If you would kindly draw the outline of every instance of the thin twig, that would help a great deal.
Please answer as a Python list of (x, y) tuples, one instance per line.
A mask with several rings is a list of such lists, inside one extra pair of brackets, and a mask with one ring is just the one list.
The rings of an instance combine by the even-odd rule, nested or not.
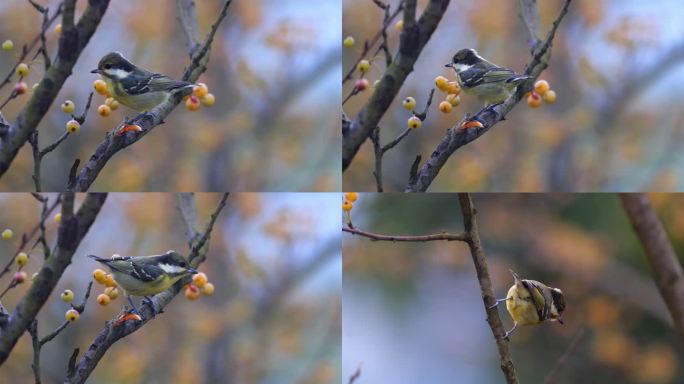
[(341, 231), (368, 238), (374, 241), (405, 242), (416, 242), (439, 241), (458, 241), (467, 242), (468, 238), (466, 233), (458, 233), (452, 234), (445, 232), (436, 234), (412, 236), (407, 236), (387, 235), (374, 233), (361, 230), (355, 228), (343, 227)]
[(572, 341), (564, 353), (555, 364), (554, 366), (547, 376), (544, 383), (547, 384), (551, 384), (555, 381), (555, 377), (560, 370), (566, 363), (570, 356), (572, 356), (583, 340), (586, 333), (586, 327), (583, 326), (578, 329)]

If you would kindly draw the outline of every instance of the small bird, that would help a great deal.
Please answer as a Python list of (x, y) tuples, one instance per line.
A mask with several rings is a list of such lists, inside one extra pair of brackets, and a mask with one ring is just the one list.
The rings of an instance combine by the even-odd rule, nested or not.
[(563, 325), (562, 314), (565, 309), (565, 301), (561, 289), (549, 287), (542, 283), (534, 280), (521, 279), (514, 271), (510, 270), (514, 278), (514, 285), (510, 287), (506, 298), (497, 300), (491, 308), (495, 307), (501, 302), (505, 301), (507, 310), (514, 322), (513, 328), (505, 333), (506, 338), (520, 325), (526, 325), (537, 324), (546, 321), (557, 321)]
[(451, 62), (444, 66), (453, 68), (457, 76), (457, 81), (462, 91), (475, 96), (485, 103), (485, 107), (491, 106), (502, 103), (514, 93), (517, 86), (523, 83), (532, 77), (518, 74), (511, 69), (500, 67), (484, 59), (474, 49), (466, 48), (457, 52), (453, 57)]
[(165, 101), (176, 92), (190, 93), (195, 85), (188, 82), (178, 81), (164, 75), (151, 72), (136, 66), (128, 60), (119, 52), (111, 52), (102, 57), (98, 64), (97, 69), (90, 71), (101, 76), (113, 98), (121, 104), (140, 112), (146, 112)]
[(198, 273), (195, 269), (191, 267), (182, 255), (174, 251), (168, 251), (162, 255), (144, 256), (128, 256), (108, 258), (104, 258), (94, 255), (89, 255), (89, 257), (107, 266), (110, 270), (115, 281), (125, 291), (128, 301), (132, 307), (134, 312), (139, 314), (130, 296), (144, 296), (144, 301), (151, 307), (153, 313), (157, 313), (149, 296), (157, 294), (167, 289), (184, 277)]

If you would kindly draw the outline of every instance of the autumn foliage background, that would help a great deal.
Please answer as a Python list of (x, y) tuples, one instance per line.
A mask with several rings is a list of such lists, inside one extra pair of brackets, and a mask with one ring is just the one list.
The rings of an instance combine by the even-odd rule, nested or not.
[[(636, 0), (612, 1), (574, 0), (555, 38), (549, 67), (540, 77), (548, 81), (559, 96), (555, 104), (531, 110), (522, 102), (500, 123), (478, 140), (456, 151), (431, 186), (431, 191), (674, 191), (684, 188), (683, 158), (680, 154), (684, 138), (682, 129), (684, 118), (679, 108), (684, 70), (684, 28), (679, 21), (684, 10), (684, 3), (665, 0), (644, 1)], [(520, 72), (530, 60), (527, 31), (519, 16), (519, 2), (496, 0), (452, 0), (446, 13), (401, 90), (380, 123), (382, 143), (386, 143), (398, 136), (406, 127), (410, 112), (402, 108), (401, 101), (408, 96), (416, 97), (419, 112), (423, 110), (435, 77), (441, 75), (456, 80), (452, 70), (444, 67), (459, 49), (471, 46), (493, 62)], [(436, 106), (446, 96), (438, 90), (427, 119), (419, 128), (383, 157), (385, 190), (404, 190), (412, 163), (419, 153), (426, 159), (444, 136), (446, 129), (455, 125), (466, 112), (476, 113), (483, 105), (471, 97), (461, 95), (463, 103), (449, 114), (442, 114)], [(344, 36), (353, 36), (357, 42), (354, 48), (344, 48), (343, 67), (345, 74), (361, 53), (363, 42), (378, 31), (382, 23), (383, 12), (368, 0), (343, 0)], [(362, 148), (344, 175), (344, 190), (375, 191), (372, 145), (369, 140)], [(561, 0), (538, 1), (544, 34), (557, 16), (562, 4)], [(373, 92), (369, 90), (351, 98), (343, 108), (352, 119)], [(374, 56), (368, 78), (371, 84), (382, 76), (385, 66), (384, 55)], [(390, 47), (395, 53), (400, 40), (393, 22), (388, 29)], [(343, 87), (344, 97), (353, 89), (354, 80)], [(420, 11), (428, 2), (422, 0), (417, 3)], [(399, 0), (387, 1), (395, 7)]]
[[(339, 105), (340, 94), (329, 89), (339, 89), (341, 22), (338, 0), (306, 1), (251, 0), (233, 2), (213, 44), (207, 72), (200, 78), (216, 96), (216, 105), (193, 113), (181, 106), (146, 138), (114, 157), (93, 186), (93, 190), (120, 191), (216, 191), (220, 190), (251, 191), (339, 190), (339, 116), (334, 106)], [(60, 104), (69, 98), (76, 103), (76, 113), (81, 113), (96, 76), (90, 73), (103, 54), (118, 50), (139, 66), (179, 79), (188, 61), (185, 35), (178, 22), (175, 1), (147, 0), (142, 2), (112, 1), (100, 27), (93, 37), (51, 109), (39, 126), (41, 148), (53, 142), (63, 133), (68, 116), (60, 110)], [(43, 160), (43, 189), (64, 190), (69, 170), (76, 157), (86, 162), (106, 133), (116, 127), (124, 117), (138, 114), (123, 106), (104, 119), (95, 112), (104, 99), (96, 94), (88, 118), (80, 131)], [(11, 69), (23, 44), (33, 39), (39, 32), (41, 15), (25, 0), (11, 0), (0, 3), (0, 42), (10, 38), (16, 44), (13, 52), (0, 52), (0, 73), (4, 77)], [(27, 143), (0, 182), (0, 189), (10, 191), (33, 190), (31, 149)], [(202, 0), (197, 5), (201, 36), (206, 35), (223, 2)], [(11, 122), (30, 96), (30, 92), (3, 108), (3, 115)], [(41, 56), (32, 63), (27, 82), (29, 88), (43, 76), (43, 64)], [(57, 35), (52, 28), (47, 34), (50, 53), (55, 54)], [(12, 89), (11, 84), (0, 91), (2, 101)], [(77, 2), (77, 18), (85, 7), (85, 2)], [(55, 9), (58, 1), (40, 2)]]
[[(509, 347), (521, 382), (542, 383), (580, 331), (582, 336), (554, 378), (554, 383), (605, 382), (636, 383), (674, 383), (684, 381), (684, 355), (666, 307), (654, 283), (644, 254), (617, 196), (601, 194), (570, 195), (508, 194), (475, 194), (473, 198), (478, 214), (479, 230), (496, 296), (503, 299), (512, 282), (509, 267), (525, 278), (535, 279), (563, 290), (566, 301), (565, 324), (551, 323), (519, 328), (513, 333)], [(343, 377), (349, 377), (361, 364), (363, 380), (369, 382), (451, 382), (455, 376), (465, 383), (501, 383), (498, 352), (487, 323), (476, 274), (467, 245), (460, 242), (397, 243), (375, 242), (345, 234), (343, 238)], [(381, 195), (361, 194), (352, 211), (354, 225), (362, 230), (393, 235), (418, 235), (463, 230), (457, 195)], [(651, 198), (678, 254), (684, 249), (684, 220), (680, 213), (684, 207), (684, 195), (652, 194)], [(507, 330), (513, 326), (510, 317), (502, 306), (500, 314)]]
[[(199, 267), (216, 287), (215, 295), (190, 302), (181, 294), (172, 301), (165, 311), (135, 333), (117, 342), (102, 359), (89, 380), (110, 383), (268, 382), (339, 383), (341, 261), (337, 195), (323, 194), (232, 194), (214, 229), (206, 262)], [(160, 254), (171, 248), (187, 255), (185, 227), (175, 207), (175, 194), (114, 194), (109, 196), (100, 215), (74, 256), (73, 260), (38, 317), (41, 338), (63, 322), (68, 305), (60, 300), (59, 294), (66, 289), (74, 290), (76, 304), (81, 302), (93, 270), (101, 266), (85, 256), (92, 254), (108, 257), (115, 253), (126, 255)], [(83, 353), (107, 321), (115, 317), (125, 305), (123, 295), (105, 307), (98, 305), (95, 297), (105, 289), (96, 283), (81, 318), (43, 347), (41, 359), (43, 381), (47, 383), (63, 382), (69, 357), (76, 346)], [(15, 252), (22, 233), (31, 229), (40, 213), (39, 206), (29, 194), (0, 194), (0, 227), (14, 229), (13, 240), (0, 240), (0, 262), (3, 266)], [(33, 383), (31, 338), (26, 332), (0, 371), (0, 378), (12, 378), (13, 383)], [(219, 200), (219, 194), (198, 194), (199, 218), (203, 226)], [(8, 292), (1, 303), (11, 311), (28, 289), (28, 282)], [(34, 251), (25, 269), (29, 277), (40, 268), (43, 256)], [(51, 218), (46, 225), (52, 239), (57, 226)], [(0, 290), (8, 285), (13, 272), (0, 279)]]

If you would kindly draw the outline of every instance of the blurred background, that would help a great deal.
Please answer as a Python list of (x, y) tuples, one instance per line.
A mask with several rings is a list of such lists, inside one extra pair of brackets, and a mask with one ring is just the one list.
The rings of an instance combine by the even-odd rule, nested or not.
[[(191, 113), (182, 105), (140, 142), (121, 152), (108, 163), (91, 189), (111, 191), (302, 191), (340, 189), (339, 82), (341, 66), (341, 17), (339, 0), (308, 1), (304, 0), (241, 0), (233, 2), (214, 42), (207, 72), (200, 78), (217, 98), (214, 106)], [(142, 2), (112, 1), (99, 29), (93, 37), (49, 112), (39, 126), (41, 147), (54, 142), (64, 131), (68, 116), (60, 111), (60, 104), (69, 98), (75, 102), (77, 113), (81, 113), (97, 76), (89, 73), (103, 55), (111, 51), (119, 51), (139, 66), (180, 79), (188, 60), (185, 35), (179, 24), (174, 0), (150, 0)], [(106, 118), (100, 117), (95, 110), (105, 100), (96, 93), (87, 120), (80, 131), (43, 160), (43, 190), (64, 190), (74, 158), (86, 162), (107, 132), (117, 126), (126, 115), (133, 116), (135, 112), (123, 106)], [(11, 0), (0, 3), (0, 42), (10, 38), (15, 44), (15, 51), (0, 53), (0, 73), (4, 78), (18, 57), (21, 46), (38, 34), (41, 17), (26, 0)], [(31, 149), (27, 144), (0, 182), (0, 189), (12, 191), (33, 190)], [(200, 31), (203, 38), (214, 22), (224, 1), (197, 1)], [(10, 103), (2, 112), (12, 122), (31, 93)], [(29, 88), (43, 76), (43, 62), (40, 58), (33, 62), (27, 81)], [(56, 53), (58, 36), (51, 28), (47, 35), (51, 56)], [(57, 0), (37, 1), (56, 10)], [(2, 101), (11, 90), (11, 84), (0, 91)], [(82, 12), (87, 2), (79, 1), (76, 16)]]
[[(522, 102), (499, 124), (481, 138), (455, 152), (431, 187), (431, 191), (560, 191), (676, 191), (684, 188), (684, 161), (680, 149), (684, 143), (683, 115), (679, 107), (684, 75), (684, 25), (679, 21), (684, 10), (684, 3), (676, 0), (575, 0), (555, 37), (550, 66), (540, 77), (547, 80), (558, 95), (557, 103), (532, 109)], [(452, 0), (445, 15), (380, 125), (382, 142), (387, 143), (404, 130), (410, 113), (402, 108), (401, 101), (408, 96), (415, 97), (421, 112), (438, 74), (456, 80), (452, 70), (443, 67), (460, 48), (472, 47), (497, 64), (522, 72), (530, 59), (527, 30), (518, 16), (520, 2), (495, 0)], [(384, 157), (385, 190), (403, 190), (407, 184), (410, 165), (419, 153), (426, 159), (444, 136), (446, 129), (458, 122), (466, 112), (476, 113), (483, 105), (469, 96), (461, 95), (463, 103), (449, 114), (442, 114), (437, 107), (445, 95), (438, 91), (425, 123)], [(344, 48), (343, 65), (345, 73), (362, 51), (363, 41), (379, 31), (383, 13), (368, 0), (343, 0), (343, 36), (353, 36), (358, 43), (353, 48)], [(372, 145), (368, 142), (345, 173), (344, 190), (374, 190)], [(562, 0), (539, 2), (544, 36), (559, 13)], [(355, 116), (372, 93), (368, 91), (352, 98), (343, 108), (350, 117)], [(371, 84), (384, 72), (384, 56), (374, 57), (368, 77)], [(391, 52), (397, 51), (399, 34), (392, 24), (388, 29)], [(353, 80), (344, 86), (343, 95), (347, 95), (353, 86)], [(426, 0), (418, 2), (420, 10), (427, 4)], [(395, 7), (399, 0), (390, 0)]]
[[(616, 195), (598, 194), (567, 195), (507, 194), (477, 194), (472, 197), (478, 212), (478, 224), (496, 297), (504, 298), (513, 281), (508, 269), (513, 269), (525, 278), (534, 279), (563, 290), (567, 305), (563, 326), (557, 322), (518, 328), (511, 337), (510, 349), (521, 383), (542, 383), (564, 353), (567, 358), (555, 374), (553, 383), (684, 383), (684, 354), (663, 301), (654, 284), (645, 257)], [(360, 383), (453, 383), (501, 383), (503, 379), (494, 338), (487, 323), (479, 286), (467, 244), (458, 242), (399, 243), (376, 242), (343, 234), (343, 378), (347, 380), (360, 365), (362, 370)], [(395, 235), (417, 235), (462, 230), (462, 219), (457, 196), (444, 194), (418, 195), (376, 195), (362, 194), (353, 209), (354, 226), (367, 231)], [(660, 194), (650, 196), (677, 252), (684, 251), (684, 221), (679, 213), (684, 207), (684, 196)], [(502, 306), (499, 311), (506, 330), (514, 325)], [(574, 339), (577, 345), (568, 352)]]
[[(106, 354), (88, 381), (96, 383), (338, 383), (340, 370), (341, 284), (341, 259), (337, 194), (232, 194), (212, 233), (207, 260), (200, 267), (217, 289), (213, 296), (189, 302), (182, 293), (167, 306), (164, 313), (132, 335), (118, 341)], [(81, 302), (93, 270), (101, 266), (85, 256), (92, 253), (107, 257), (115, 253), (126, 255), (160, 254), (171, 248), (188, 254), (184, 224), (176, 210), (175, 194), (110, 194), (96, 222), (74, 256), (73, 261), (38, 316), (41, 338), (63, 322), (68, 305), (60, 300), (59, 295), (65, 289), (73, 290), (76, 304)], [(103, 308), (95, 300), (104, 288), (96, 283), (81, 318), (42, 348), (41, 362), (44, 383), (63, 382), (69, 357), (76, 346), (84, 352), (106, 322), (116, 316), (124, 305), (123, 295)], [(20, 235), (35, 226), (40, 211), (34, 199), (28, 194), (0, 194), (0, 227), (14, 229), (13, 240), (0, 240), (0, 264), (5, 265), (20, 243)], [(25, 334), (0, 369), (0, 382), (33, 383), (31, 338)], [(202, 227), (220, 199), (219, 194), (198, 194), (197, 199)], [(11, 311), (28, 289), (28, 283), (8, 291), (1, 303)], [(42, 255), (34, 251), (25, 269), (30, 276), (40, 268)], [(54, 239), (56, 224), (50, 219), (48, 225), (49, 239)], [(0, 279), (3, 291), (14, 272)]]

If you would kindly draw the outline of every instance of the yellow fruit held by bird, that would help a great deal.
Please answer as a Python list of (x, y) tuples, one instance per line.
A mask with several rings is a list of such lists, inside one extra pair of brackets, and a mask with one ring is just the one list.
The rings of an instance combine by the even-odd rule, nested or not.
[(111, 109), (108, 105), (104, 104), (103, 104), (99, 106), (97, 111), (99, 115), (103, 117), (107, 117), (111, 115)]
[(447, 78), (443, 76), (437, 76), (434, 81), (436, 86), (439, 90), (443, 92), (447, 92), (449, 86), (449, 82)]
[(209, 93), (209, 89), (205, 83), (199, 83), (194, 87), (193, 88), (193, 94), (199, 98), (201, 98)]
[(119, 292), (117, 288), (115, 287), (107, 287), (104, 292), (111, 300), (114, 300), (118, 298), (119, 294)]
[(416, 100), (412, 97), (408, 97), (403, 100), (402, 105), (405, 109), (412, 111), (414, 110), (417, 104)]
[(555, 103), (557, 96), (554, 90), (549, 90), (544, 94), (542, 96), (543, 101), (547, 103), (547, 104), (551, 104)]
[(107, 287), (117, 287), (117, 283), (112, 276), (113, 275), (107, 274), (105, 279), (104, 284)]
[(365, 74), (370, 68), (370, 62), (367, 60), (361, 60), (357, 65), (357, 69), (360, 73)]
[(446, 92), (445, 90), (446, 93), (451, 95), (452, 94), (457, 95), (459, 94), (461, 90), (460, 87), (457, 82), (453, 81), (455, 82), (448, 82)]
[(100, 284), (105, 284), (106, 279), (107, 277), (107, 273), (103, 270), (98, 268), (93, 271), (93, 277), (96, 282)]
[(358, 197), (358, 193), (356, 192), (347, 192), (345, 195), (345, 199), (348, 201), (352, 202), (352, 203), (357, 201)]
[(408, 119), (408, 128), (413, 129), (421, 128), (422, 122), (417, 116), (413, 116)]
[(532, 92), (527, 98), (527, 105), (531, 108), (537, 108), (541, 106), (541, 97), (536, 92)]
[(197, 273), (192, 276), (192, 281), (196, 286), (200, 288), (204, 286), (204, 285), (208, 283), (208, 279), (205, 273), (201, 272)]
[(16, 75), (20, 77), (22, 77), (26, 76), (29, 72), (29, 67), (28, 65), (24, 63), (21, 63), (17, 66), (16, 71)]
[(534, 85), (534, 91), (540, 95), (542, 95), (542, 96), (547, 93), (550, 89), (549, 83), (545, 80), (538, 80)]
[(97, 296), (97, 301), (99, 305), (105, 306), (109, 304), (111, 300), (111, 299), (108, 295), (103, 293)]
[(202, 294), (206, 296), (210, 296), (214, 294), (215, 289), (214, 285), (211, 283), (206, 283), (200, 290)]
[(66, 312), (65, 316), (66, 320), (73, 323), (74, 322), (78, 321), (80, 315), (78, 311), (74, 309), (70, 309)]
[(342, 209), (343, 211), (347, 212), (351, 211), (353, 207), (353, 203), (349, 201), (345, 200), (344, 202), (343, 200)]
[(101, 95), (107, 95), (108, 93), (107, 87), (106, 83), (102, 80), (98, 79), (93, 82), (93, 86), (96, 92)]
[(199, 99), (195, 96), (193, 95), (188, 98), (185, 103), (186, 108), (191, 111), (196, 111), (200, 109), (200, 103)]
[(67, 132), (72, 133), (76, 133), (80, 131), (80, 123), (77, 121), (73, 119), (72, 119), (67, 122), (66, 127)]
[(61, 104), (61, 108), (63, 112), (69, 114), (73, 113), (75, 109), (75, 105), (73, 101), (69, 100), (66, 100), (65, 102)]
[(453, 108), (452, 104), (448, 101), (441, 101), (439, 105), (439, 110), (444, 113), (449, 113), (451, 112)]
[(446, 96), (446, 101), (450, 103), (453, 107), (457, 107), (461, 102), (460, 95), (454, 94), (450, 94)]
[(211, 93), (209, 93), (200, 98), (201, 104), (207, 107), (210, 107), (214, 105), (215, 103), (215, 96)]
[(349, 36), (347, 36), (343, 41), (343, 46), (349, 48), (353, 46), (355, 42), (355, 40), (353, 37)]
[(15, 258), (15, 262), (21, 267), (26, 265), (28, 263), (29, 259), (28, 255), (24, 252), (20, 252)]
[(71, 303), (72, 302), (74, 298), (74, 292), (68, 289), (66, 290), (64, 290), (60, 295), (61, 300), (67, 303)]

